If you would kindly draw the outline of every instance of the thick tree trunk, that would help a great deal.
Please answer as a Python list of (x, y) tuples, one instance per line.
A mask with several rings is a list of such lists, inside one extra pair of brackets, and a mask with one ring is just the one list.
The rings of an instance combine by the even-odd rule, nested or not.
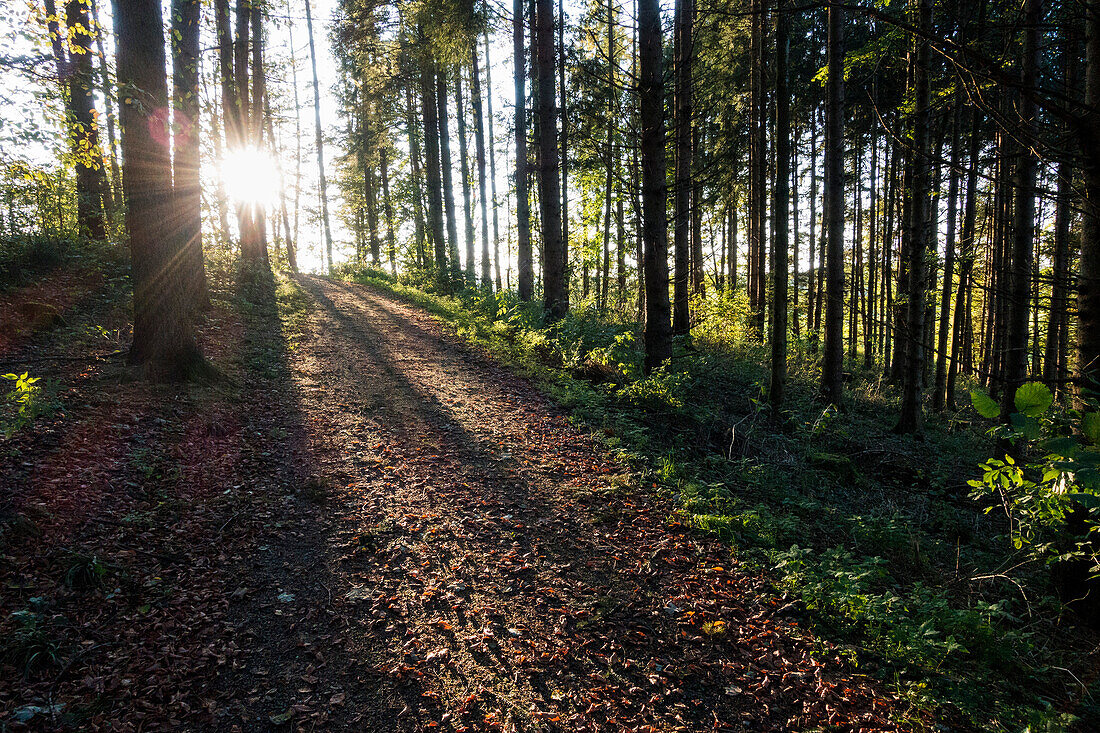
[(1086, 118), (1080, 126), (1084, 184), (1084, 209), (1078, 277), (1077, 372), (1076, 376), (1079, 392), (1083, 395), (1100, 393), (1100, 1), (1091, 0), (1086, 4), (1087, 22), (1086, 69)]
[(428, 55), (427, 49), (422, 49), (423, 57), (420, 78), (426, 157), (426, 172), (429, 231), (433, 245), (435, 277), (437, 282), (443, 288), (449, 282), (447, 262), (447, 241), (445, 237), (442, 192), (438, 118), (438, 109), (435, 96), (436, 86), (433, 69), (434, 63)]
[(121, 87), (131, 90), (122, 99), (121, 114), (123, 169), (123, 190), (126, 203), (126, 228), (130, 242), (134, 296), (133, 339), (128, 359), (131, 364), (142, 366), (147, 377), (157, 380), (180, 380), (202, 375), (207, 370), (192, 329), (184, 297), (184, 273), (180, 265), (179, 239), (173, 235), (171, 168), (166, 121), (153, 111), (168, 108), (165, 49), (161, 5), (155, 0), (118, 0), (115, 18), (117, 75)]
[(516, 167), (515, 178), (516, 197), (518, 293), (521, 300), (532, 300), (534, 292), (528, 184), (527, 123), (526, 119), (527, 103), (525, 88), (526, 84), (524, 0), (514, 0), (513, 9), (514, 84), (515, 92), (515, 120), (514, 129), (516, 149), (515, 154)]
[(184, 259), (183, 268), (185, 275), (185, 300), (192, 308), (201, 309), (210, 306), (203, 258), (202, 235), (200, 168), (199, 72), (200, 0), (172, 0), (173, 121), (175, 129), (173, 148), (174, 206)]
[(675, 107), (674, 129), (675, 133), (674, 240), (673, 335), (687, 335), (691, 327), (689, 306), (690, 262), (690, 230), (692, 179), (692, 82), (691, 61), (693, 41), (692, 34), (692, 23), (694, 12), (694, 0), (677, 0), (675, 12), (675, 37), (674, 41), (675, 85), (674, 89)]
[(832, 404), (839, 404), (843, 394), (843, 326), (844, 272), (843, 231), (844, 218), (843, 121), (844, 110), (843, 47), (843, 11), (837, 4), (828, 5), (828, 71), (826, 100), (825, 201), (824, 211), (827, 222), (827, 274), (824, 293), (825, 309), (822, 385), (823, 394)]
[[(614, 191), (614, 132), (617, 122), (617, 91), (615, 87), (617, 60), (615, 45), (614, 25), (615, 17), (612, 0), (606, 2), (606, 37), (608, 60), (608, 74), (607, 85), (608, 105), (607, 130), (605, 152), (605, 222), (603, 248), (604, 254), (604, 282), (600, 305), (601, 312), (605, 309), (610, 263), (610, 224)], [(620, 299), (623, 289), (625, 254), (620, 232), (617, 244), (617, 262), (622, 261), (618, 270), (619, 281), (618, 288)]]
[(773, 297), (771, 325), (771, 364), (769, 388), (769, 402), (777, 410), (782, 403), (787, 376), (788, 276), (790, 177), (790, 116), (787, 73), (789, 49), (789, 14), (781, 1), (777, 9), (775, 40), (775, 172), (773, 190), (774, 239), (772, 245)]
[(638, 0), (638, 33), (640, 76), (639, 80), (642, 175), (642, 240), (644, 256), (645, 318), (643, 338), (645, 350), (644, 366), (647, 373), (657, 368), (672, 356), (672, 337), (668, 286), (666, 186), (663, 63), (660, 9), (658, 0)]
[(105, 199), (110, 191), (105, 172), (104, 159), (99, 144), (93, 93), (95, 85), (91, 51), (92, 27), (86, 0), (69, 0), (66, 4), (66, 24), (68, 28), (70, 53), (66, 71), (69, 95), (67, 115), (70, 146), (75, 164), (77, 208), (77, 227), (79, 235), (97, 240), (106, 239)]
[(1022, 132), (1025, 144), (1015, 146), (1018, 156), (1015, 174), (1012, 231), (1011, 295), (1008, 302), (1009, 312), (1006, 352), (1005, 388), (1002, 397), (1002, 409), (1014, 411), (1015, 390), (1026, 381), (1028, 374), (1029, 310), (1032, 293), (1031, 279), (1034, 255), (1035, 191), (1037, 160), (1031, 151), (1030, 141), (1035, 139), (1037, 128), (1037, 108), (1031, 90), (1036, 88), (1038, 73), (1039, 38), (1042, 13), (1042, 0), (1025, 0), (1024, 38), (1020, 74), (1021, 90), (1019, 105)]
[[(250, 1), (251, 27), (252, 39), (251, 50), (251, 116), (250, 145), (260, 152), (264, 149), (264, 115), (266, 107), (266, 72), (264, 66), (264, 40), (263, 13), (259, 2)], [(259, 268), (260, 275), (267, 278), (270, 274), (270, 268), (267, 244), (267, 211), (265, 202), (258, 201), (251, 204), (253, 225), (252, 235), (248, 241), (242, 236), (242, 256), (251, 269)]]
[(566, 60), (564, 40), (565, 18), (563, 0), (557, 0), (558, 20), (557, 25), (557, 55), (558, 93), (560, 101), (560, 108), (558, 112), (560, 119), (561, 210), (561, 224), (562, 236), (561, 257), (563, 274), (568, 292), (569, 267), (568, 269), (569, 237), (569, 187), (568, 182), (569, 160), (569, 127), (566, 76)]
[(537, 14), (536, 37), (537, 88), (539, 155), (539, 195), (542, 248), (544, 304), (551, 321), (563, 317), (568, 309), (568, 287), (566, 279), (564, 244), (562, 237), (562, 217), (555, 89), (554, 11), (551, 0), (536, 0)]
[[(922, 389), (924, 358), (923, 336), (925, 312), (925, 254), (929, 237), (928, 203), (929, 187), (929, 130), (930, 96), (929, 73), (930, 53), (928, 40), (922, 36), (914, 39), (915, 46), (913, 131), (912, 136), (911, 184), (907, 241), (908, 289), (904, 327), (905, 359), (900, 417), (894, 432), (901, 433), (919, 433), (922, 428)], [(918, 27), (926, 32), (931, 31), (932, 15), (931, 0), (912, 0), (917, 5)]]
[(406, 84), (406, 126), (409, 143), (409, 155), (414, 227), (415, 260), (418, 267), (428, 268), (427, 254), (425, 250), (425, 223), (422, 193), (425, 187), (422, 181), (421, 167), (422, 161), (419, 132), (420, 128), (416, 117), (413, 96), (413, 83)]

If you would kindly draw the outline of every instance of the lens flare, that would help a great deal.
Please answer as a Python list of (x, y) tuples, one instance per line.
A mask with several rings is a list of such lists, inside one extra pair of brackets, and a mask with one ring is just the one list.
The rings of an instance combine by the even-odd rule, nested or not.
[(267, 152), (251, 146), (244, 148), (228, 151), (221, 165), (221, 174), (227, 193), (234, 202), (241, 204), (258, 204), (266, 207), (277, 203), (279, 192), (279, 176), (276, 160)]

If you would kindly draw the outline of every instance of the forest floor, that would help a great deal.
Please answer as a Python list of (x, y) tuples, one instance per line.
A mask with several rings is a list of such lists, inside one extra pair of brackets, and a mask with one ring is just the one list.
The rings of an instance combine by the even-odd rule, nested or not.
[(212, 385), (172, 388), (141, 383), (123, 364), (125, 302), (101, 295), (102, 277), (65, 280), (56, 299), (65, 321), (8, 343), (0, 357), (5, 370), (28, 364), (45, 378), (51, 405), (32, 427), (0, 444), (0, 639), (0, 729), (157, 729), (546, 730), (891, 730), (913, 722), (907, 704), (849, 666), (840, 652), (803, 630), (760, 573), (740, 566), (727, 544), (682, 525), (673, 504), (644, 486), (534, 386), (467, 345), (423, 311), (372, 288), (309, 277), (279, 283), (278, 297), (217, 299), (200, 332), (204, 349), (226, 378)]

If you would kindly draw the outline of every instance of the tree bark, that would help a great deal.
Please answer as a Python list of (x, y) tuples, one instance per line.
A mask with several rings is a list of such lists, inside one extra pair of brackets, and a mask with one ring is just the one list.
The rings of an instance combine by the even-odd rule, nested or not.
[(639, 80), (642, 176), (642, 239), (644, 256), (645, 316), (643, 339), (645, 351), (644, 367), (647, 373), (661, 366), (672, 354), (672, 337), (668, 285), (666, 187), (663, 63), (660, 9), (658, 0), (638, 0), (638, 33), (640, 76)]
[(515, 121), (514, 125), (516, 170), (515, 174), (517, 239), (517, 275), (518, 293), (521, 300), (530, 301), (534, 295), (528, 183), (527, 123), (526, 119), (527, 103), (525, 88), (526, 84), (524, 0), (514, 0), (513, 11), (514, 83), (515, 93)]
[[(925, 357), (923, 339), (925, 312), (925, 254), (929, 237), (928, 205), (929, 185), (929, 133), (930, 89), (929, 80), (930, 52), (927, 37), (918, 37), (913, 39), (915, 45), (913, 130), (912, 135), (911, 185), (909, 209), (907, 253), (908, 269), (908, 289), (904, 327), (905, 359), (900, 416), (894, 431), (900, 434), (921, 432), (923, 423), (922, 406), (922, 386)], [(932, 15), (931, 0), (913, 0), (917, 7), (918, 27), (925, 31), (931, 31)]]
[(110, 190), (105, 171), (104, 158), (99, 144), (93, 93), (94, 75), (92, 64), (91, 43), (93, 30), (86, 0), (69, 0), (66, 4), (66, 21), (71, 51), (66, 70), (69, 95), (67, 112), (70, 148), (75, 163), (78, 235), (101, 241), (106, 238), (105, 199)]
[(456, 284), (461, 270), (459, 255), (456, 208), (454, 198), (453, 174), (451, 162), (448, 106), (447, 99), (447, 71), (442, 65), (436, 64), (436, 86), (437, 122), (439, 130), (440, 168), (442, 179), (442, 191), (447, 237), (447, 248), (449, 263), (449, 271), (448, 276), (452, 285)]
[(434, 75), (434, 64), (427, 49), (422, 49), (423, 55), (420, 78), (426, 157), (426, 177), (428, 197), (429, 229), (433, 245), (435, 276), (438, 285), (445, 287), (449, 281), (447, 262), (447, 242), (444, 231), (438, 116), (438, 108), (436, 102), (436, 85)]
[(569, 127), (566, 78), (566, 60), (564, 40), (565, 18), (563, 0), (557, 0), (558, 21), (557, 26), (557, 52), (558, 90), (560, 101), (560, 108), (558, 112), (560, 119), (561, 213), (561, 228), (562, 234), (561, 257), (563, 273), (568, 291), (569, 270), (568, 265), (569, 241), (569, 189), (568, 182), (569, 160), (568, 154), (569, 146)]
[(305, 0), (305, 6), (313, 82), (315, 122), (316, 157), (318, 169), (322, 214), (322, 218), (327, 266), (327, 270), (331, 275), (332, 269), (332, 240), (327, 193), (327, 181), (325, 173), (323, 135), (320, 112), (320, 100), (317, 64), (310, 0)]
[(1002, 409), (1015, 411), (1014, 402), (1016, 389), (1026, 381), (1028, 373), (1029, 321), (1029, 310), (1032, 293), (1032, 274), (1034, 255), (1035, 193), (1037, 160), (1031, 151), (1031, 141), (1035, 139), (1037, 131), (1036, 104), (1030, 91), (1036, 88), (1038, 79), (1039, 27), (1042, 16), (1042, 0), (1025, 0), (1024, 38), (1020, 71), (1021, 91), (1019, 105), (1022, 132), (1025, 144), (1015, 146), (1018, 156), (1014, 185), (1012, 236), (1011, 296), (1009, 302), (1009, 317), (1006, 350), (1006, 374), (1005, 387), (1002, 397)]
[(826, 131), (824, 211), (827, 219), (827, 270), (825, 294), (825, 312), (822, 383), (823, 395), (833, 404), (839, 404), (843, 394), (843, 330), (844, 266), (843, 238), (844, 208), (843, 134), (844, 96), (843, 62), (844, 56), (843, 11), (839, 5), (831, 2), (828, 7), (828, 66), (826, 115), (827, 119)]
[(117, 76), (121, 87), (131, 90), (122, 101), (120, 122), (123, 163), (123, 192), (126, 203), (126, 228), (130, 242), (134, 296), (134, 328), (128, 362), (142, 367), (149, 379), (175, 381), (202, 375), (207, 370), (194, 336), (184, 297), (184, 274), (180, 265), (179, 237), (173, 236), (171, 169), (166, 118), (156, 111), (168, 108), (165, 49), (161, 5), (155, 0), (118, 0), (115, 18)]
[(475, 243), (475, 235), (471, 196), (469, 154), (467, 138), (467, 128), (465, 118), (465, 102), (462, 91), (462, 68), (460, 64), (455, 71), (455, 99), (459, 141), (460, 172), (462, 179), (462, 186), (466, 261), (465, 266), (465, 277), (468, 285), (473, 286), (476, 282)]
[(498, 291), (503, 289), (501, 274), (500, 239), (498, 216), (496, 179), (495, 144), (493, 102), (493, 88), (491, 78), (491, 59), (489, 50), (488, 35), (487, 30), (484, 37), (486, 72), (486, 94), (488, 125), (488, 143), (490, 171), (490, 185), (493, 227), (493, 260), (495, 287)]
[(1081, 133), (1080, 145), (1082, 154), (1085, 200), (1083, 216), (1080, 259), (1078, 275), (1077, 373), (1076, 377), (1079, 393), (1082, 397), (1100, 392), (1100, 1), (1091, 0), (1086, 4), (1087, 22), (1086, 67), (1086, 117), (1079, 129)]
[(108, 136), (108, 146), (105, 154), (108, 160), (111, 173), (109, 191), (109, 201), (106, 201), (108, 214), (112, 218), (116, 209), (114, 203), (121, 186), (121, 176), (118, 164), (116, 131), (115, 126), (117, 102), (115, 91), (111, 83), (103, 39), (103, 30), (98, 17), (98, 6), (94, 0), (89, 0), (91, 14), (100, 66), (100, 81), (105, 107), (104, 114)]
[(691, 73), (693, 0), (677, 0), (674, 23), (675, 28), (674, 51), (675, 75), (675, 116), (673, 124), (675, 134), (674, 236), (673, 325), (673, 335), (687, 335), (691, 327), (689, 306), (690, 262), (690, 229), (692, 178), (692, 78)]
[(481, 220), (481, 285), (488, 290), (492, 288), (490, 253), (489, 247), (488, 207), (486, 180), (486, 157), (481, 84), (476, 39), (470, 46), (470, 60), (472, 87), (471, 91), (473, 107), (475, 134), (475, 149), (478, 177)]
[(782, 405), (787, 376), (788, 276), (790, 182), (790, 116), (787, 73), (789, 48), (789, 16), (782, 0), (777, 6), (775, 38), (775, 172), (773, 190), (774, 239), (772, 244), (773, 300), (771, 315), (771, 364), (768, 396), (774, 410)]
[(198, 72), (201, 3), (197, 0), (173, 0), (172, 7), (173, 120), (174, 124), (173, 149), (174, 206), (184, 259), (185, 287), (184, 299), (192, 308), (201, 309), (209, 307), (209, 301), (203, 257), (202, 236), (200, 161), (199, 77)]
[(961, 109), (956, 99), (956, 106), (952, 113), (952, 126), (951, 157), (948, 188), (947, 235), (945, 248), (943, 282), (941, 291), (940, 310), (937, 341), (936, 370), (932, 399), (933, 410), (941, 410), (946, 406), (947, 364), (951, 357), (948, 351), (948, 334), (951, 322), (950, 312), (953, 283), (955, 275), (955, 256), (957, 208), (959, 183), (960, 135), (959, 130)]
[(539, 153), (539, 195), (542, 247), (544, 305), (551, 321), (559, 319), (568, 311), (568, 289), (566, 278), (564, 243), (562, 236), (562, 219), (559, 152), (557, 136), (557, 116), (555, 92), (555, 56), (553, 3), (549, 0), (536, 0), (537, 15), (536, 36), (537, 89)]
[(379, 145), (379, 151), (384, 213), (386, 226), (387, 252), (392, 276), (397, 277), (397, 260), (393, 209), (390, 192), (389, 177), (390, 173), (389, 166), (389, 150), (388, 145)]

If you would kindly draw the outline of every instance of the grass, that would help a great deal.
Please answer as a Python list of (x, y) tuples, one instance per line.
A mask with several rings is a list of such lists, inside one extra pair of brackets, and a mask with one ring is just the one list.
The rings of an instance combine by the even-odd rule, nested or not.
[(992, 448), (971, 408), (929, 415), (924, 439), (892, 435), (898, 397), (877, 373), (853, 367), (844, 409), (831, 409), (816, 399), (817, 360), (804, 341), (796, 340), (787, 403), (775, 416), (762, 398), (767, 376), (765, 351), (739, 333), (745, 310), (737, 300), (713, 302), (693, 344), (678, 343), (671, 368), (641, 376), (635, 323), (605, 319), (585, 303), (556, 325), (546, 326), (536, 305), (518, 302), (512, 295), (467, 291), (454, 295), (435, 294), (377, 271), (349, 268), (341, 276), (389, 291), (430, 311), (464, 337), (535, 380), (661, 491), (674, 497), (687, 523), (727, 540), (743, 560), (767, 570), (776, 588), (818, 636), (840, 644), (857, 666), (879, 678), (913, 703), (912, 725), (921, 725), (917, 712), (986, 731), (1090, 729), (1100, 726), (1100, 686), (1087, 675), (1090, 637), (1056, 599), (1048, 575), (1015, 554), (998, 519), (968, 498), (967, 483)]

